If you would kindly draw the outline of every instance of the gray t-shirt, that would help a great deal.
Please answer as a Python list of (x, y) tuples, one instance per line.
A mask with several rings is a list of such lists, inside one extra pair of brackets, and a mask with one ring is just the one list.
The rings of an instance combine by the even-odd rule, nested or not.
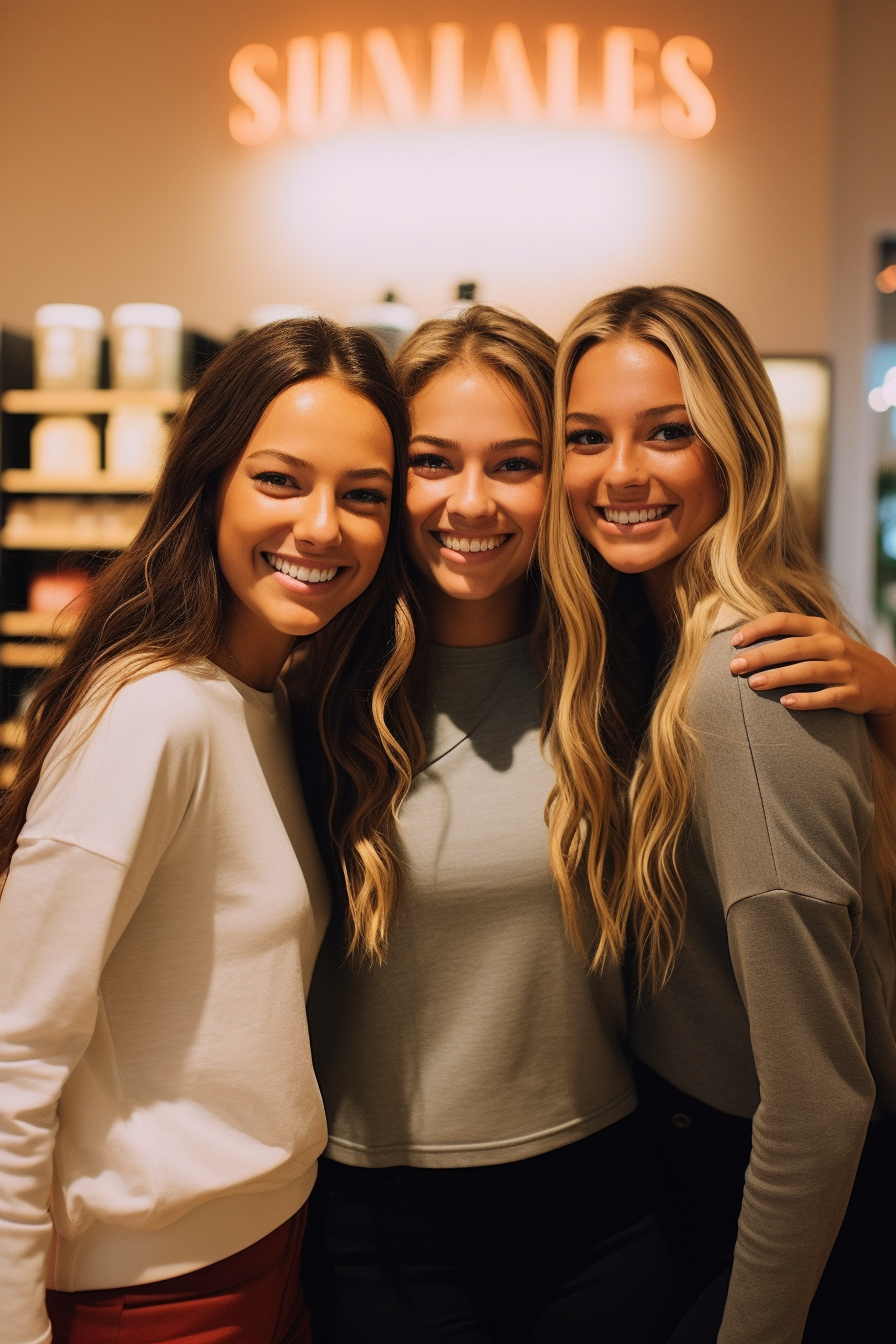
[(878, 1113), (896, 1111), (896, 970), (892, 943), (871, 859), (869, 840), (873, 816), (870, 753), (863, 719), (837, 710), (792, 714), (778, 703), (781, 692), (758, 694), (728, 672), (730, 629), (714, 635), (695, 678), (688, 717), (699, 738), (701, 761), (694, 779), (693, 828), (680, 865), (688, 899), (684, 946), (670, 980), (656, 1000), (645, 1000), (631, 1023), (634, 1053), (674, 1085), (721, 1111), (753, 1119), (753, 1151), (746, 1179), (734, 1268), (719, 1344), (799, 1344), (805, 1317), (844, 1214), (876, 1094)]
[(407, 876), (384, 967), (360, 971), (345, 964), (339, 921), (334, 921), (318, 961), (309, 1002), (314, 1060), (329, 1122), (328, 1156), (355, 1166), (469, 1167), (513, 1161), (557, 1148), (601, 1129), (634, 1110), (635, 1096), (623, 1045), (626, 1010), (618, 971), (592, 977), (565, 937), (559, 901), (549, 868), (544, 807), (555, 775), (539, 749), (540, 684), (527, 637), (481, 648), (430, 647), (427, 761), (402, 808), (400, 832)]

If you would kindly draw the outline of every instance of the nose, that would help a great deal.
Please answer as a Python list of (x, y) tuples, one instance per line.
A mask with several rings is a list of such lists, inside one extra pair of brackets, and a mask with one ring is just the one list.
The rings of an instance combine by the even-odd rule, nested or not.
[(337, 502), (332, 490), (319, 488), (296, 500), (296, 512), (293, 524), (293, 534), (297, 544), (321, 549), (339, 545), (342, 539)]
[(491, 495), (488, 479), (481, 465), (477, 463), (469, 463), (461, 473), (447, 502), (449, 514), (468, 521), (480, 521), (495, 516), (498, 507)]
[(639, 444), (624, 436), (613, 443), (609, 450), (609, 455), (605, 462), (604, 481), (611, 490), (628, 490), (646, 487), (649, 483), (649, 475), (648, 464)]

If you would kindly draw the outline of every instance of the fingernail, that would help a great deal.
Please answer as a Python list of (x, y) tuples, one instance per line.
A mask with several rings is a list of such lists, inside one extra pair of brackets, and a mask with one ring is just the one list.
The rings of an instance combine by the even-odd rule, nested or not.
[(732, 636), (731, 641), (731, 646), (739, 646), (743, 641), (743, 636), (742, 632), (738, 631)]
[(780, 703), (787, 707), (795, 703), (795, 696), (792, 695), (782, 696)]
[(748, 683), (752, 688), (757, 689), (761, 688), (766, 685), (767, 677), (759, 673), (748, 678)]
[(734, 673), (743, 670), (747, 665), (747, 660), (743, 657), (733, 659), (730, 663), (730, 670)]

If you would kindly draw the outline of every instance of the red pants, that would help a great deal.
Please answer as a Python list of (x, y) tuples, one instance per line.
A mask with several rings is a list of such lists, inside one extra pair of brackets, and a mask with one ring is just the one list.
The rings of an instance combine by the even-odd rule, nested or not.
[(71, 1292), (47, 1290), (47, 1308), (53, 1331), (53, 1344), (311, 1344), (308, 1311), (304, 1304), (299, 1277), (300, 1251), (307, 1210), (305, 1205), (292, 1218), (257, 1243), (225, 1259), (188, 1274), (153, 1283), (125, 1288)]

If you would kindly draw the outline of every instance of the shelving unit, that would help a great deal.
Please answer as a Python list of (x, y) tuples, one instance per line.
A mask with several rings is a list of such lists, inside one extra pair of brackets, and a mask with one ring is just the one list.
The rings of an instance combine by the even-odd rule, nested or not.
[[(0, 334), (0, 626), (0, 788), (8, 787), (16, 775), (15, 754), (23, 742), (19, 713), (23, 698), (43, 670), (56, 664), (62, 657), (65, 639), (77, 626), (76, 614), (27, 611), (28, 582), (34, 570), (65, 570), (65, 557), (69, 554), (77, 567), (94, 572), (133, 540), (146, 509), (139, 506), (153, 492), (152, 479), (109, 474), (104, 470), (81, 475), (49, 476), (30, 469), (30, 433), (38, 416), (50, 414), (106, 417), (112, 411), (134, 406), (173, 415), (184, 403), (190, 392), (132, 391), (104, 388), (68, 392), (32, 388), (32, 339), (4, 329)], [(195, 332), (184, 332), (184, 386), (191, 384), (197, 370), (221, 348), (220, 344)], [(29, 500), (57, 500), (40, 509), (52, 519), (46, 523), (29, 516)], [(108, 356), (105, 352), (103, 381), (108, 381)], [(69, 519), (66, 497), (73, 503)]]

